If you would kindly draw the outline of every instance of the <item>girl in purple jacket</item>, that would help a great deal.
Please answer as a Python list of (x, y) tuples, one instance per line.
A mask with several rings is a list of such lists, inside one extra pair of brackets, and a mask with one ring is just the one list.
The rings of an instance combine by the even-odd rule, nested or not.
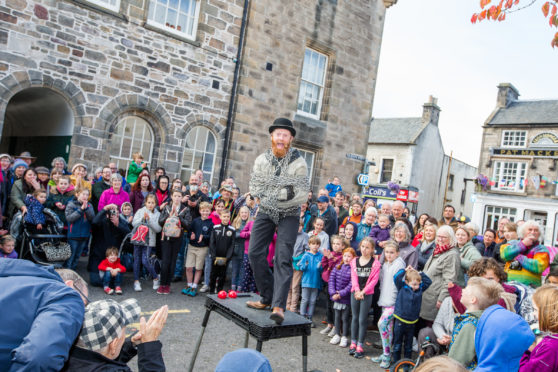
[(558, 317), (556, 308), (558, 303), (558, 287), (551, 284), (547, 284), (537, 289), (533, 296), (533, 305), (539, 324), (539, 328), (544, 337), (536, 340), (536, 346), (532, 349), (526, 351), (521, 359), (520, 364), (519, 372), (549, 372), (558, 371)]
[[(351, 270), (350, 263), (356, 256), (356, 252), (350, 247), (344, 249), (342, 253), (342, 262), (335, 266), (330, 275), (328, 285), (328, 292), (331, 300), (335, 302), (333, 303), (334, 315), (334, 328), (335, 334), (329, 343), (334, 344), (339, 344), (340, 347), (348, 347), (348, 339), (350, 327), (350, 301), (352, 284), (351, 281)], [(343, 337), (340, 336), (340, 329), (343, 329)]]

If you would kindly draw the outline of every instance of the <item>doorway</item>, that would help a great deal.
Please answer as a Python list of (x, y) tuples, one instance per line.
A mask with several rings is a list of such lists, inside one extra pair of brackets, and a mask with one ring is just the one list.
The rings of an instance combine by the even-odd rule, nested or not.
[(68, 161), (74, 125), (74, 118), (72, 110), (62, 96), (49, 88), (36, 87), (38, 88), (29, 88), (15, 94), (9, 101), (6, 109), (0, 144), (0, 153), (6, 153), (17, 156), (24, 151), (28, 151), (37, 158), (34, 165), (50, 167), (53, 158), (60, 156)]

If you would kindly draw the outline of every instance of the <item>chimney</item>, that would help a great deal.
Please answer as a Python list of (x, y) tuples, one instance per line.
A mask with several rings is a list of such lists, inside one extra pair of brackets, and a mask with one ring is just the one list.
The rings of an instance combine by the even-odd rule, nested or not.
[(497, 107), (504, 107), (502, 108), (508, 107), (511, 102), (517, 101), (520, 94), (516, 88), (510, 83), (501, 83), (498, 86)]
[(431, 123), (438, 126), (439, 116), (441, 109), (437, 105), (437, 99), (430, 94), (428, 102), (423, 105), (423, 112), (422, 119), (424, 123)]

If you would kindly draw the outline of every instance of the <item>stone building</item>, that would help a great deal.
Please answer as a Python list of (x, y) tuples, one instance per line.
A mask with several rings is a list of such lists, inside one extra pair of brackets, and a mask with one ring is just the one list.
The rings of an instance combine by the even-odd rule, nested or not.
[[(449, 169), (451, 184), (447, 182), (449, 157), (445, 154), (438, 126), (440, 113), (436, 98), (430, 97), (429, 101), (423, 105), (422, 117), (400, 118), (372, 118), (369, 136), (367, 158), (376, 164), (369, 171), (369, 185), (366, 191), (366, 196), (375, 199), (380, 205), (383, 200), (402, 200), (416, 216), (426, 213), (437, 218), (441, 217), (444, 201), (444, 194), (447, 186), (446, 203), (452, 204), (456, 210), (456, 215), (469, 215), (472, 207), (466, 203), (472, 192), (472, 186), (466, 187), (465, 179), (474, 177), (477, 169), (453, 158)], [(395, 193), (386, 187), (389, 181), (400, 185), (400, 193)], [(454, 194), (459, 195), (458, 199)]]
[(512, 84), (504, 83), (498, 86), (497, 105), (484, 123), (482, 144), (479, 165), (479, 173), (489, 178), (485, 191), (480, 186), (474, 197), (473, 219), (484, 228), (496, 228), (500, 218), (505, 217), (515, 221), (532, 219), (537, 220), (545, 227), (544, 243), (556, 245), (558, 229), (557, 215), (558, 211), (558, 190), (556, 184), (558, 177), (557, 167), (558, 157), (558, 100), (519, 100), (519, 92)]
[(345, 157), (345, 153), (365, 154), (386, 7), (396, 1), (362, 0), (339, 3), (335, 0), (296, 1), (202, 0), (1, 0), (0, 8), (0, 151), (16, 154), (27, 149), (38, 157), (37, 164), (48, 165), (54, 156), (63, 156), (72, 164), (79, 161), (92, 166), (114, 161), (125, 170), (134, 152), (141, 152), (151, 167), (164, 166), (171, 175), (186, 178), (192, 170), (200, 168), (214, 185), (227, 174), (234, 174), (240, 187), (245, 189), (254, 158), (269, 145), (268, 126), (276, 116), (285, 116), (294, 120), (298, 133), (295, 146), (301, 149), (310, 167), (313, 187), (323, 186), (333, 174), (341, 176), (350, 192), (352, 180), (362, 165)]

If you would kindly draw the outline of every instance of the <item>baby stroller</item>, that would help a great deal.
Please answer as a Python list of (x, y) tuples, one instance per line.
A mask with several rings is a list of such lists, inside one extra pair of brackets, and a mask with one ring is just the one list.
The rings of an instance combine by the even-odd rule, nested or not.
[(19, 251), (19, 257), (23, 259), (27, 259), (42, 265), (52, 265), (56, 267), (62, 267), (65, 261), (71, 257), (71, 248), (67, 242), (61, 241), (67, 237), (62, 233), (63, 229), (63, 224), (59, 218), (52, 210), (45, 208), (44, 212), (46, 219), (45, 225), (40, 233), (31, 232), (26, 225), (21, 212), (16, 213), (13, 218), (10, 227), (10, 233), (15, 238), (18, 243)]

